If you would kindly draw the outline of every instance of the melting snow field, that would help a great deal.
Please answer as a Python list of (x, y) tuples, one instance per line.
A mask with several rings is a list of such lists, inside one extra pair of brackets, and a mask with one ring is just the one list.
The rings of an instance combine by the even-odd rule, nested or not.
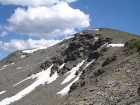
[[(16, 101), (20, 99), (31, 92), (32, 91), (38, 86), (42, 84), (42, 85), (46, 83), (50, 83), (54, 81), (58, 76), (57, 72), (55, 72), (50, 78), (51, 69), (53, 65), (51, 66), (46, 70), (40, 72), (35, 75), (32, 76), (32, 79), (37, 78), (37, 80), (32, 84), (23, 90), (21, 91), (17, 94), (11, 97), (3, 99), (0, 103), (0, 105), (7, 105)], [(15, 86), (28, 79), (28, 78), (14, 85)]]
[(80, 63), (70, 71), (66, 73), (69, 74), (66, 78), (61, 84), (64, 84), (68, 82), (76, 76), (75, 74), (78, 69), (79, 71), (79, 69), (83, 64), (86, 60), (84, 60)]

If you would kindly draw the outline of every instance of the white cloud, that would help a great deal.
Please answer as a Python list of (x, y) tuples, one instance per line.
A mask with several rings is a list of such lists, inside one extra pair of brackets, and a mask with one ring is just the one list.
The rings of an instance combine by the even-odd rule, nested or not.
[(65, 2), (69, 3), (77, 1), (78, 0), (0, 0), (0, 3), (4, 5), (11, 5), (9, 4), (16, 5), (29, 6), (42, 6), (43, 5), (48, 6), (56, 4), (56, 3)]
[(28, 39), (27, 41), (15, 39), (10, 40), (12, 41), (5, 43), (7, 42), (2, 43), (0, 40), (0, 47), (5, 50), (8, 51), (13, 51), (27, 49), (32, 49), (37, 48), (44, 47), (54, 44), (52, 43), (56, 43), (60, 41), (58, 40), (47, 40), (43, 39), (39, 40)]
[[(8, 31), (26, 35), (35, 36), (37, 36), (41, 38), (50, 39), (61, 35), (72, 34), (75, 32), (75, 28), (81, 29), (82, 28), (88, 27), (90, 24), (89, 25), (90, 18), (89, 20), (89, 15), (84, 14), (83, 12), (78, 9), (74, 9), (69, 6), (66, 2), (62, 2), (55, 5), (48, 7), (44, 6), (36, 7), (30, 7), (26, 10), (22, 8), (18, 8), (16, 9), (14, 14), (8, 19), (9, 25), (10, 26), (5, 26), (5, 27)], [(66, 0), (64, 1), (71, 2), (76, 0)], [(25, 1), (23, 0), (19, 0), (20, 2)], [(4, 3), (4, 0), (0, 1), (2, 2), (3, 1)], [(59, 0), (55, 0), (53, 1), (57, 1)], [(13, 1), (11, 0), (10, 0), (8, 1)], [(31, 2), (29, 0), (27, 1)], [(52, 0), (48, 0), (50, 1)]]
[(9, 32), (3, 31), (0, 35), (2, 37), (6, 36), (8, 33)]
[(0, 47), (2, 45), (2, 41), (0, 41)]

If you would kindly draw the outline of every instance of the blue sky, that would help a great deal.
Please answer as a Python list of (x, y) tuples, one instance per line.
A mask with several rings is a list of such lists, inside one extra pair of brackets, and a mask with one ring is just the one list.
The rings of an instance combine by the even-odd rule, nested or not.
[(60, 40), (74, 33), (85, 29), (98, 28), (102, 27), (111, 28), (140, 35), (140, 0), (51, 0), (14, 0), (0, 0), (0, 59), (2, 59), (9, 54), (14, 51), (19, 50), (36, 48), (40, 47), (47, 46)]

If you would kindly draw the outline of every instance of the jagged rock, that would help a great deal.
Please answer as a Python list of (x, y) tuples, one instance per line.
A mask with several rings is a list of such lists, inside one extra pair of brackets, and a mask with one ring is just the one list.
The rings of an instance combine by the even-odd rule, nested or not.
[(112, 56), (114, 57), (108, 57), (102, 65), (103, 67), (107, 65), (116, 60), (116, 56)]
[(77, 89), (78, 85), (74, 83), (73, 84), (70, 88), (69, 93), (70, 93), (75, 90)]
[(94, 75), (97, 77), (104, 73), (105, 71), (103, 69), (99, 69), (99, 70), (96, 71), (98, 72), (94, 72)]
[(80, 86), (82, 87), (85, 86), (86, 83), (84, 82), (86, 81), (82, 82)]
[(69, 61), (65, 64), (64, 69), (71, 70), (73, 67), (73, 65), (71, 61)]
[(89, 62), (94, 59), (98, 59), (101, 54), (100, 53), (96, 51), (97, 52), (93, 52), (89, 54), (87, 62), (88, 61)]
[(64, 57), (60, 56), (56, 56), (58, 57), (54, 57), (52, 58), (53, 64), (59, 64), (60, 65), (64, 63)]

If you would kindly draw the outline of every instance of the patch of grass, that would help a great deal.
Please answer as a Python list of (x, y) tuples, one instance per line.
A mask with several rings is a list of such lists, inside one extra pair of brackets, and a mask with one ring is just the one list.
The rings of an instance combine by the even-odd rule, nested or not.
[(140, 51), (140, 39), (132, 41), (129, 43), (128, 44), (128, 48), (132, 50), (137, 49), (135, 50)]

